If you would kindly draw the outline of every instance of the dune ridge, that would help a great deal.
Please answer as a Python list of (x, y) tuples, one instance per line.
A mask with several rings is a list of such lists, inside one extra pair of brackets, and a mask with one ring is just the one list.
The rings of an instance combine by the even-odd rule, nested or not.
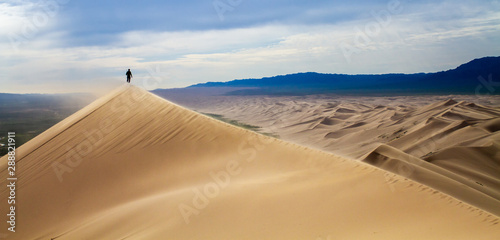
[[(303, 97), (206, 97), (204, 101), (187, 101), (181, 97), (180, 101), (199, 111), (219, 114), (254, 125), (262, 126), (262, 131), (273, 133), (283, 139), (350, 158), (360, 160), (428, 185), (496, 214), (500, 214), (500, 147), (500, 108), (469, 102), (474, 101), (490, 104), (496, 102), (500, 97), (452, 96), (455, 100), (445, 96), (358, 97), (318, 95)], [(470, 195), (455, 191), (457, 185), (464, 184), (470, 188)], [(487, 203), (474, 196), (484, 194), (491, 198), (491, 202)], [(434, 178), (430, 178), (428, 172), (433, 172)], [(449, 187), (443, 186), (442, 183), (450, 183)], [(436, 178), (441, 175), (443, 179)]]
[[(363, 163), (350, 160), (317, 150), (268, 137), (229, 125), (178, 106), (134, 86), (124, 86), (76, 113), (18, 149), (17, 232), (6, 233), (8, 239), (314, 239), (322, 238), (357, 239), (493, 239), (500, 235), (500, 219), (496, 216), (421, 184)], [(1, 178), (6, 179), (6, 156), (0, 159)], [(0, 199), (6, 199), (8, 193), (6, 188), (0, 188)], [(7, 209), (2, 207), (0, 212), (4, 217)], [(1, 234), (7, 228), (3, 220)]]

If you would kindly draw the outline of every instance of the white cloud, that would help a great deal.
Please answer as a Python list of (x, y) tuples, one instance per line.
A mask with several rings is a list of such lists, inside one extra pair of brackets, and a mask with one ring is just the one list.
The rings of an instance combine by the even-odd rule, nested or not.
[(62, 6), (66, 5), (67, 0), (28, 1), (17, 0), (7, 0), (0, 4), (0, 46), (12, 48), (18, 51), (22, 50), (26, 45), (31, 44), (32, 40), (40, 36), (40, 35), (49, 34), (57, 25), (59, 12)]
[[(34, 38), (19, 51), (9, 48), (6, 42), (0, 42), (0, 47), (4, 50), (0, 59), (0, 68), (2, 91), (13, 92), (28, 92), (91, 91), (105, 85), (109, 88), (122, 83), (125, 70), (131, 67), (135, 76), (133, 83), (140, 84), (147, 79), (149, 87), (182, 87), (200, 82), (252, 78), (307, 71), (343, 73), (368, 73), (438, 71), (454, 67), (473, 58), (489, 55), (500, 55), (500, 47), (497, 43), (500, 36), (500, 17), (495, 9), (481, 7), (444, 11), (452, 5), (446, 3), (433, 5), (432, 11), (428, 11), (425, 7), (412, 9), (405, 7), (402, 13), (392, 14), (389, 23), (383, 24), (374, 17), (340, 24), (308, 25), (284, 25), (274, 24), (235, 29), (166, 32), (134, 31), (116, 35), (111, 43), (99, 46), (64, 47), (71, 38), (67, 33), (54, 31), (41, 34)], [(341, 47), (344, 43), (356, 49), (348, 61)], [(21, 17), (24, 10), (19, 9), (15, 16)], [(159, 81), (156, 85), (151, 85), (151, 79)], [(13, 18), (0, 13), (0, 18)], [(0, 5), (4, 13), (7, 6)], [(379, 29), (372, 27), (379, 24)]]
[(10, 33), (20, 28), (22, 24), (19, 24), (25, 20), (25, 12), (32, 6), (18, 6), (12, 5), (8, 3), (0, 3), (0, 36), (5, 36)]

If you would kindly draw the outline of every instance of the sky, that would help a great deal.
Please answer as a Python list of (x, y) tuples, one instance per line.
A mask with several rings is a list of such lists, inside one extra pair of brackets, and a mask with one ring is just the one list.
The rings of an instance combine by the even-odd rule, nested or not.
[(132, 84), (148, 89), (185, 87), (193, 84), (212, 81), (229, 81), (234, 79), (257, 78), (301, 72), (365, 74), (435, 72), (454, 68), (473, 59), (488, 56), (500, 56), (500, 0), (356, 0), (348, 1), (326, 0), (186, 0), (182, 1), (138, 0), (0, 0), (0, 92), (21, 93), (106, 92), (125, 83), (125, 72), (129, 67), (134, 75)]

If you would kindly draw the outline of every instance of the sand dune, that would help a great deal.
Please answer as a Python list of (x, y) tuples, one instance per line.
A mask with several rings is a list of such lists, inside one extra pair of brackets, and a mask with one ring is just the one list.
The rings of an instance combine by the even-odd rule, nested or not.
[[(461, 100), (457, 101), (438, 96), (412, 97), (350, 97), (328, 96), (308, 96), (304, 97), (215, 97), (207, 98), (201, 103), (186, 101), (185, 103), (200, 111), (220, 114), (238, 120), (263, 127), (263, 131), (278, 135), (283, 139), (327, 151), (350, 158), (361, 160), (428, 185), (482, 208), (500, 215), (500, 139), (500, 108), (485, 106), (467, 101), (475, 101), (487, 104), (498, 101), (499, 97), (461, 96), (449, 96)], [(455, 181), (449, 186), (443, 186), (442, 182), (449, 183), (447, 180), (439, 181), (434, 178), (427, 178), (430, 171), (437, 176), (443, 174)], [(457, 184), (464, 184), (474, 189), (474, 194), (460, 194), (454, 190)], [(486, 194), (493, 202), (486, 203), (474, 195)]]
[[(171, 103), (138, 88), (127, 86), (107, 95), (58, 124), (17, 150), (17, 233), (6, 233), (6, 222), (2, 221), (2, 232), (9, 239), (276, 239), (494, 239), (500, 235), (500, 218), (434, 189), (364, 163), (346, 159), (332, 154), (267, 137), (214, 120)], [(385, 121), (375, 123), (367, 118), (364, 123), (356, 125), (361, 118), (357, 115), (361, 110), (371, 115), (370, 106), (342, 105), (339, 119), (328, 113), (338, 110), (336, 106), (326, 110), (318, 106), (291, 102), (279, 107), (274, 106), (276, 111), (295, 111), (294, 120), (323, 111), (331, 119), (312, 117), (309, 123), (296, 125), (296, 129), (332, 132), (328, 127), (335, 126), (347, 133), (344, 137), (360, 134), (353, 130), (369, 126), (393, 124), (391, 117), (401, 118), (410, 111), (403, 108), (380, 108), (379, 112), (385, 116)], [(485, 194), (465, 185), (454, 185), (457, 191), (466, 190), (488, 202), (495, 201)], [(0, 159), (1, 177), (6, 178), (6, 157)], [(494, 129), (498, 127), (495, 122), (484, 122), (483, 129)], [(0, 189), (0, 199), (7, 199), (8, 193), (5, 187)], [(419, 122), (409, 132), (425, 127), (425, 122)], [(266, 112), (267, 117), (276, 117), (280, 112)], [(477, 143), (481, 142), (477, 134), (471, 133)], [(1, 207), (1, 215), (6, 216), (6, 207)], [(424, 111), (422, 115), (433, 115)]]
[[(476, 181), (471, 180), (470, 176), (454, 171), (448, 170), (439, 165), (428, 162), (405, 153), (395, 148), (385, 145), (381, 145), (363, 158), (363, 161), (389, 171), (397, 174), (401, 176), (410, 178), (456, 198), (500, 216), (500, 196), (498, 190), (490, 185), (484, 185)], [(461, 168), (464, 164), (454, 163), (457, 168)], [(478, 171), (472, 177), (478, 177), (475, 175), (482, 175), (482, 171)]]

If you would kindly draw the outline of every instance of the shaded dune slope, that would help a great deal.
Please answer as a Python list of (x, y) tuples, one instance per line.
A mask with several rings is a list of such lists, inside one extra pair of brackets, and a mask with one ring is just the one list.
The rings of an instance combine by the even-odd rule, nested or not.
[[(425, 161), (403, 152), (395, 148), (386, 145), (382, 145), (363, 158), (363, 161), (378, 167), (384, 169), (402, 176), (410, 178), (447, 194), (500, 216), (500, 196), (498, 191), (494, 188), (489, 187), (470, 179), (467, 175), (448, 170), (437, 165)], [(475, 174), (482, 175), (482, 171)], [(457, 164), (458, 168), (463, 165)]]
[[(373, 167), (367, 164), (341, 158), (330, 154), (267, 137), (220, 122), (175, 105), (138, 88), (126, 86), (98, 100), (45, 132), (20, 148), (17, 153), (17, 232), (8, 234), (8, 239), (285, 239), (316, 239), (320, 238), (359, 239), (493, 239), (500, 235), (500, 218), (426, 186)], [(0, 161), (2, 179), (7, 178), (6, 165), (7, 160), (5, 156)], [(7, 199), (8, 193), (5, 187), (0, 189), (0, 199)], [(6, 202), (2, 202), (1, 215), (6, 216)], [(7, 228), (3, 220), (1, 230)]]
[[(464, 102), (456, 102), (452, 100), (433, 104), (402, 116), (414, 122), (413, 127), (409, 124), (402, 125), (397, 138), (385, 144), (390, 145), (378, 147), (363, 157), (361, 159), (377, 166), (408, 177), (436, 188), (500, 215), (500, 142), (499, 121), (500, 111), (495, 109)], [(496, 201), (489, 203), (472, 193), (467, 195), (463, 190), (458, 191), (441, 187), (442, 181), (421, 178), (418, 172), (424, 169), (448, 177), (454, 175), (452, 179), (473, 189), (487, 195)], [(411, 169), (411, 173), (405, 173), (404, 167)], [(390, 162), (396, 165), (391, 166)]]

